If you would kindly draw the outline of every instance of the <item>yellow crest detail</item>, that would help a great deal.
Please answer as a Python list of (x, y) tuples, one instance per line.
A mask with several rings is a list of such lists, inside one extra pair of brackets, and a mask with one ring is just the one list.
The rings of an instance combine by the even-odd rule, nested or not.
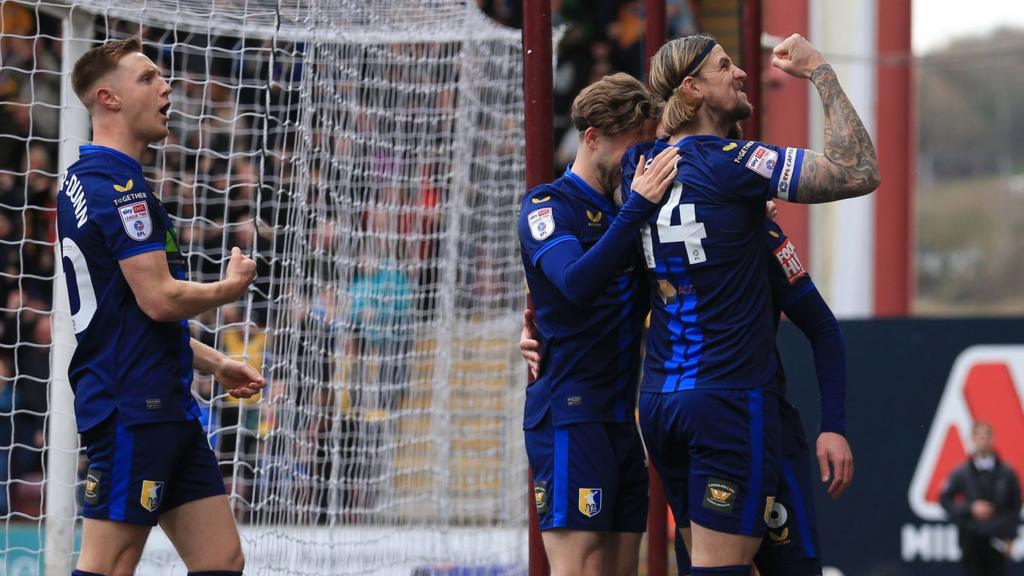
[(540, 204), (549, 201), (551, 198), (551, 196), (546, 196), (542, 198), (532, 198), (531, 201), (534, 204)]
[(733, 493), (728, 491), (712, 487), (709, 487), (709, 490), (713, 498), (722, 502), (727, 502), (733, 497)]
[(142, 484), (140, 499), (140, 505), (148, 511), (152, 512), (156, 511), (159, 506), (162, 499), (164, 483), (155, 481), (144, 480)]
[(589, 210), (586, 210), (586, 214), (590, 222), (595, 223), (599, 223), (602, 219), (603, 213), (599, 211), (597, 212), (593, 212)]
[(722, 150), (727, 152), (732, 150), (736, 148), (738, 144), (734, 143), (729, 143), (729, 144), (723, 147)]
[(772, 511), (774, 506), (775, 500), (775, 496), (770, 496), (766, 498), (766, 504), (763, 517), (765, 523), (767, 524), (771, 521)]
[(776, 231), (772, 230), (769, 231), (769, 232), (771, 236), (775, 238), (779, 238), (781, 237)]
[(580, 488), (578, 491), (578, 510), (584, 515), (588, 517), (592, 517), (596, 515), (601, 511), (602, 505), (602, 489), (598, 488)]
[(779, 543), (786, 541), (789, 537), (789, 532), (788, 528), (784, 528), (781, 532), (777, 533), (769, 530), (768, 533), (772, 541)]
[(134, 184), (133, 179), (129, 179), (125, 185), (123, 186), (116, 184), (114, 186), (115, 191), (123, 193), (130, 192), (133, 188)]

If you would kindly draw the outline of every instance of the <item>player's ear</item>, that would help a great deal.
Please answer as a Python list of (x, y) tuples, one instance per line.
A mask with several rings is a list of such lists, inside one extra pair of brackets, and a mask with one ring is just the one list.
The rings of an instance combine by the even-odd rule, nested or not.
[(682, 85), (682, 92), (692, 100), (697, 101), (702, 101), (702, 93), (693, 76), (688, 76), (683, 79)]
[(584, 131), (583, 138), (583, 144), (589, 148), (592, 151), (597, 148), (600, 138), (600, 133), (595, 127), (589, 127)]
[(95, 101), (98, 106), (111, 111), (118, 111), (121, 107), (120, 99), (107, 87), (101, 87), (96, 90), (95, 95)]

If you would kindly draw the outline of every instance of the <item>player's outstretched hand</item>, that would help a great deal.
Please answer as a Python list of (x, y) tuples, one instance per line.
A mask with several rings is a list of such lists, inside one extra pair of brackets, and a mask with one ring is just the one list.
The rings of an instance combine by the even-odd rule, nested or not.
[(772, 65), (777, 68), (795, 77), (809, 79), (813, 71), (827, 62), (822, 55), (809, 41), (799, 34), (793, 34), (775, 47), (773, 51)]
[(778, 214), (778, 208), (775, 202), (769, 199), (766, 203), (766, 214), (767, 218), (771, 220), (775, 220)]
[(832, 482), (828, 488), (828, 492), (833, 499), (838, 499), (852, 483), (854, 475), (854, 466), (852, 453), (846, 438), (838, 433), (824, 432), (819, 435), (817, 442), (817, 457), (821, 474), (821, 482), (826, 483)]
[(259, 372), (249, 365), (235, 360), (225, 359), (214, 373), (215, 379), (227, 390), (230, 395), (236, 398), (248, 398), (260, 392), (264, 385), (264, 378)]
[(539, 375), (541, 358), (540, 353), (540, 345), (536, 329), (534, 312), (527, 308), (524, 313), (520, 344), (521, 354), (527, 365), (528, 371), (528, 378), (530, 382), (534, 381)]
[(677, 173), (677, 162), (679, 151), (675, 146), (670, 146), (657, 155), (648, 167), (644, 156), (640, 157), (631, 188), (634, 192), (639, 194), (652, 203), (659, 204), (665, 192), (674, 180)]
[(226, 279), (231, 281), (238, 286), (239, 297), (255, 278), (256, 272), (256, 264), (253, 260), (242, 254), (238, 247), (233, 247), (227, 267), (226, 272)]

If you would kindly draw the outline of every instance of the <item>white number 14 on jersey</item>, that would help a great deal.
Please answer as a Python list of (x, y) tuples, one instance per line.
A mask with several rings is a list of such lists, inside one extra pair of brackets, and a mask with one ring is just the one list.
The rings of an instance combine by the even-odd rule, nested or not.
[[(680, 204), (682, 197), (682, 182), (675, 182), (668, 200), (659, 211), (657, 222), (659, 240), (661, 244), (667, 244), (683, 242), (689, 263), (695, 264), (704, 263), (707, 259), (702, 242), (707, 236), (704, 224), (696, 221), (695, 204)], [(648, 268), (653, 269), (656, 264), (653, 251), (653, 243), (649, 223), (643, 227), (642, 241)], [(672, 224), (672, 217), (677, 208), (680, 216), (678, 224)]]

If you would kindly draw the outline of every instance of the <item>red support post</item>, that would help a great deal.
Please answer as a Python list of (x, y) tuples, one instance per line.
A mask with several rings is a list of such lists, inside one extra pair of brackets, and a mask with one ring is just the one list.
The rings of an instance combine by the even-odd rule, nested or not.
[(912, 206), (913, 175), (911, 170), (916, 142), (914, 129), (911, 72), (911, 0), (877, 0), (877, 43), (879, 64), (877, 74), (877, 120), (876, 139), (882, 185), (874, 195), (876, 236), (875, 245), (874, 312), (876, 316), (900, 316), (909, 314), (913, 286), (914, 220)]
[[(659, 477), (653, 466), (649, 464), (649, 504), (647, 538), (647, 575), (652, 576), (668, 576), (667, 526), (667, 500)], [(645, 59), (643, 69), (646, 78), (651, 58), (667, 40), (666, 4), (665, 0), (645, 0)]]
[(753, 106), (754, 114), (743, 123), (744, 138), (750, 140), (756, 140), (761, 138), (761, 80), (762, 64), (761, 51), (762, 15), (761, 0), (744, 0), (741, 9), (741, 37), (742, 67), (747, 74), (747, 78), (744, 84), (744, 91), (747, 95), (748, 100)]
[[(524, 0), (523, 12), (524, 98), (526, 153), (526, 187), (531, 188), (549, 181), (553, 171), (553, 88), (551, 10), (551, 0)], [(532, 471), (529, 476), (529, 503), (530, 515), (529, 538), (529, 576), (548, 576), (550, 570), (539, 529), (535, 503)], [(528, 301), (527, 306), (532, 308), (532, 303)]]

